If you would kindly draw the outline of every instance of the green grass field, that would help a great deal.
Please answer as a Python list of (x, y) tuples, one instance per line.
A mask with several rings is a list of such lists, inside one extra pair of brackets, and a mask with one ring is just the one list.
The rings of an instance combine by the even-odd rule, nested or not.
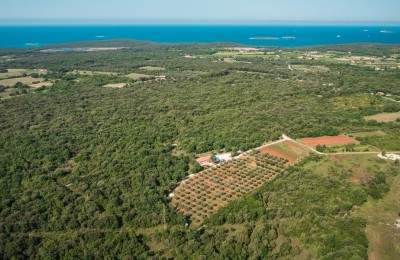
[(333, 153), (352, 152), (375, 152), (379, 153), (380, 151), (380, 149), (376, 147), (369, 145), (362, 145), (356, 144), (358, 145), (351, 146), (351, 150), (347, 150), (347, 149), (346, 145), (336, 146), (331, 146), (324, 150), (325, 153)]
[(369, 242), (369, 249), (368, 251), (369, 259), (400, 259), (400, 229), (395, 226), (396, 220), (400, 218), (398, 214), (400, 211), (400, 176), (394, 176), (399, 173), (399, 168), (395, 166), (393, 161), (386, 161), (379, 158), (375, 155), (342, 155), (325, 157), (321, 161), (308, 163), (304, 165), (305, 168), (314, 172), (326, 175), (339, 175), (344, 178), (355, 184), (364, 185), (373, 179), (378, 172), (387, 172), (386, 177), (390, 186), (390, 191), (381, 200), (375, 200), (370, 197), (367, 202), (358, 210), (353, 214), (359, 214), (365, 217), (367, 221), (367, 226), (365, 231)]
[(376, 130), (378, 131), (363, 132), (351, 133), (347, 134), (348, 136), (353, 137), (358, 137), (375, 136), (384, 136), (388, 134), (386, 133), (385, 132), (381, 130)]
[(4, 85), (5, 86), (10, 87), (14, 86), (17, 82), (21, 82), (21, 83), (29, 85), (35, 83), (41, 82), (45, 79), (41, 78), (33, 78), (29, 76), (27, 77), (22, 77), (6, 79), (0, 80), (0, 85)]
[(361, 209), (361, 213), (367, 218), (368, 222), (366, 230), (366, 234), (369, 241), (369, 247), (368, 254), (370, 259), (400, 259), (400, 228), (395, 227), (396, 220), (400, 218), (398, 214), (400, 213), (400, 175), (393, 182), (391, 190), (384, 199), (376, 201), (371, 201), (365, 204)]
[(131, 73), (127, 75), (124, 76), (135, 80), (138, 80), (142, 78), (147, 78), (145, 79), (152, 77), (150, 76), (145, 74)]
[(333, 155), (324, 157), (317, 163), (313, 162), (305, 164), (304, 168), (320, 174), (329, 175), (335, 174), (336, 175), (340, 175), (344, 178), (351, 182), (356, 183), (363, 183), (369, 180), (375, 176), (379, 171), (385, 172), (392, 168), (394, 164), (393, 161), (389, 161), (381, 159), (374, 154), (350, 154), (346, 155)]
[(34, 73), (43, 74), (47, 74), (47, 70), (43, 70), (25, 69), (8, 69), (8, 72), (4, 73), (0, 73), (0, 80), (5, 79), (16, 77), (21, 77), (24, 73), (29, 75), (30, 74)]

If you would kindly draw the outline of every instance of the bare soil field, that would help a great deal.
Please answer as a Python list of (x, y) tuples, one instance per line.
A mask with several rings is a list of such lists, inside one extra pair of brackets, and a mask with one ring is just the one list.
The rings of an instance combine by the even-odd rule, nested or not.
[(370, 116), (364, 117), (364, 119), (368, 121), (369, 120), (375, 120), (379, 122), (388, 122), (395, 121), (395, 120), (400, 118), (400, 112), (396, 112), (392, 113), (383, 113)]
[(299, 142), (309, 146), (314, 147), (318, 145), (322, 145), (331, 146), (347, 144), (352, 143), (358, 143), (355, 139), (347, 136), (321, 136), (323, 137), (307, 138), (303, 138), (296, 140)]

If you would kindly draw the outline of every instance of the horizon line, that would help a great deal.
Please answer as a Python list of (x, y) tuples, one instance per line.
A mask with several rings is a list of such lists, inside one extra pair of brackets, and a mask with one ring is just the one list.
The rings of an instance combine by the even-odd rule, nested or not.
[(96, 25), (100, 26), (113, 25), (155, 25), (159, 26), (164, 25), (166, 26), (171, 25), (178, 25), (182, 26), (186, 25), (190, 26), (191, 25), (316, 25), (314, 26), (323, 25), (343, 25), (378, 26), (400, 26), (400, 21), (379, 21), (357, 20), (352, 21), (344, 20), (195, 20), (197, 19), (189, 20), (175, 20), (169, 19), (161, 20), (163, 19), (155, 20), (156, 19), (149, 20), (117, 19), (106, 19), (108, 20), (100, 19), (0, 19), (0, 26), (31, 26), (44, 25), (49, 26), (72, 25)]

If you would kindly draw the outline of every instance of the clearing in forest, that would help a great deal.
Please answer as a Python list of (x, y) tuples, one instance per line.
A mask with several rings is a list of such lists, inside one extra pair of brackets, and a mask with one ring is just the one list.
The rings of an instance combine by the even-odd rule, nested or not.
[(135, 80), (145, 79), (148, 79), (153, 76), (151, 76), (143, 74), (134, 73), (130, 73), (130, 74), (124, 76)]
[(328, 67), (320, 65), (320, 66), (301, 65), (300, 65), (292, 65), (293, 69), (296, 70), (304, 72), (309, 72), (313, 73), (320, 72), (329, 72), (330, 69)]
[(55, 83), (51, 82), (39, 82), (41, 83), (30, 84), (29, 87), (36, 89), (36, 88), (45, 87), (51, 86)]
[(95, 71), (76, 70), (73, 71), (68, 73), (71, 74), (86, 75), (90, 76), (99, 75), (118, 75), (118, 73), (114, 72)]
[(369, 120), (375, 120), (379, 122), (388, 122), (395, 121), (398, 119), (400, 119), (400, 112), (396, 112), (392, 113), (382, 113), (370, 116), (367, 116), (363, 118), (368, 121)]
[(145, 67), (141, 67), (138, 69), (142, 70), (155, 71), (162, 71), (166, 69), (162, 67), (146, 66)]
[(7, 69), (7, 72), (1, 73), (0, 74), (0, 79), (5, 79), (17, 77), (22, 77), (25, 75), (30, 75), (34, 73), (39, 74), (47, 74), (48, 72), (47, 70), (43, 69)]
[(323, 137), (303, 138), (297, 140), (297, 141), (308, 146), (314, 147), (318, 145), (322, 145), (331, 146), (341, 145), (353, 143), (357, 144), (358, 142), (353, 138), (346, 136), (321, 136)]
[(111, 83), (113, 84), (108, 84), (103, 86), (103, 87), (110, 88), (122, 88), (126, 86), (128, 84), (124, 83)]
[(400, 215), (399, 217), (400, 204), (399, 200), (400, 194), (400, 176), (397, 176), (390, 191), (383, 199), (374, 201), (367, 203), (361, 207), (361, 211), (368, 221), (366, 229), (366, 235), (368, 239), (368, 253), (369, 259), (400, 259)]
[(29, 76), (25, 77), (22, 77), (6, 79), (0, 80), (0, 85), (2, 85), (8, 87), (12, 87), (18, 82), (29, 85), (32, 84), (41, 82), (45, 79), (41, 78), (33, 78)]
[(251, 153), (244, 156), (239, 159), (221, 163), (215, 167), (210, 168), (198, 174), (192, 175), (187, 179), (181, 182), (180, 184), (170, 196), (172, 196), (172, 205), (180, 212), (185, 215), (191, 216), (191, 218), (195, 223), (199, 223), (206, 218), (217, 211), (220, 207), (225, 206), (229, 202), (261, 186), (266, 182), (270, 180), (283, 170), (288, 161), (284, 158), (276, 157), (267, 153)]
[[(368, 259), (400, 259), (400, 216), (398, 215), (400, 212), (400, 175), (396, 174), (398, 171), (395, 167), (393, 161), (385, 160), (378, 157), (374, 154), (359, 154), (357, 155), (337, 155), (322, 157), (319, 162), (311, 161), (303, 166), (305, 170), (310, 170), (326, 176), (338, 175), (342, 178), (354, 184), (368, 187), (370, 182), (376, 180), (376, 176), (383, 172), (392, 173), (386, 175), (387, 182), (391, 187), (389, 192), (380, 199), (370, 199), (352, 214), (361, 214), (367, 220), (367, 225), (365, 231), (368, 241)], [(374, 189), (369, 191), (377, 191), (382, 188), (372, 185)]]
[[(313, 162), (307, 163), (304, 167), (305, 169), (314, 171), (319, 173), (323, 175), (340, 174), (342, 178), (347, 180), (352, 183), (357, 184), (364, 184), (369, 182), (374, 176), (375, 172), (368, 169), (375, 167), (381, 163), (381, 159), (380, 159), (374, 154), (364, 154), (350, 155), (338, 154), (324, 157), (321, 161), (317, 162)], [(387, 165), (384, 161), (385, 167)]]

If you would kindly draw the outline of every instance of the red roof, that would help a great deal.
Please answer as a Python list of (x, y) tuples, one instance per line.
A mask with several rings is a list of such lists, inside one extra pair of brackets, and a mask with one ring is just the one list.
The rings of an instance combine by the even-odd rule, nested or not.
[(210, 156), (206, 156), (204, 157), (200, 157), (195, 160), (199, 163), (206, 163), (211, 162), (211, 158)]

